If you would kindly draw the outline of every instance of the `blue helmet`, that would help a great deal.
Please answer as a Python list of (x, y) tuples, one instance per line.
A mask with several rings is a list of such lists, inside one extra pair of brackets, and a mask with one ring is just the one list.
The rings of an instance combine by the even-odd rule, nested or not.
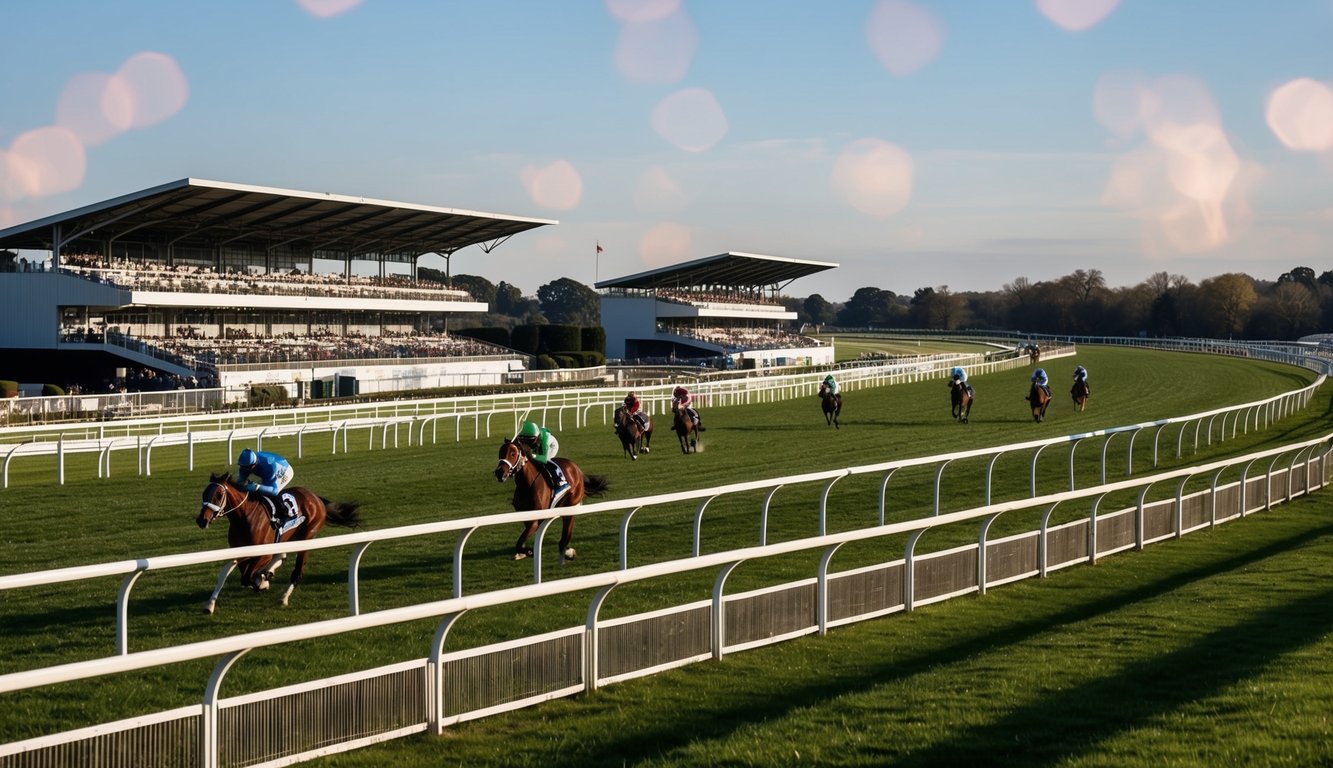
[(257, 462), (257, 455), (252, 449), (246, 448), (240, 454), (237, 461), (238, 465), (244, 467), (254, 466)]
[(1046, 377), (1046, 372), (1041, 368), (1037, 368), (1033, 374), (1035, 378), (1042, 378)]

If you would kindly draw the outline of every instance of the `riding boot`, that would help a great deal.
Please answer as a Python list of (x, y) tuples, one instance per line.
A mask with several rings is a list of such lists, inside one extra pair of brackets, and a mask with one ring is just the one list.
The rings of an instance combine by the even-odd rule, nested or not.
[(566, 480), (563, 471), (557, 463), (550, 461), (548, 466), (554, 479), (552, 486), (552, 500), (549, 508), (554, 508), (570, 489), (570, 486)]

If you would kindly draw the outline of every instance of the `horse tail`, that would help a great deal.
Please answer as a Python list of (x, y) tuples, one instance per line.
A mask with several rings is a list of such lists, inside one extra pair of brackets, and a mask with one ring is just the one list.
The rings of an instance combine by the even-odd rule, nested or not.
[(603, 475), (597, 475), (585, 474), (584, 479), (584, 490), (586, 495), (593, 496), (597, 496), (609, 489), (609, 482), (607, 476)]
[(362, 523), (359, 513), (360, 504), (355, 502), (337, 502), (331, 501), (321, 496), (320, 500), (325, 506), (328, 522), (342, 527), (353, 528), (359, 527)]

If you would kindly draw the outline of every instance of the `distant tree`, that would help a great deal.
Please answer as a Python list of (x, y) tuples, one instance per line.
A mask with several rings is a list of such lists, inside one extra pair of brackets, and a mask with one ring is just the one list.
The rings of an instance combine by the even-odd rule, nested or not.
[(1317, 330), (1320, 317), (1320, 307), (1314, 292), (1298, 277), (1296, 281), (1280, 282), (1266, 298), (1277, 321), (1276, 337), (1283, 339), (1294, 339)]
[(803, 308), (809, 322), (819, 326), (833, 322), (836, 316), (836, 307), (817, 293), (806, 298), (803, 303)]
[(874, 287), (864, 287), (858, 289), (848, 301), (837, 317), (837, 324), (844, 326), (884, 326), (891, 325), (896, 317), (895, 304), (896, 297), (893, 292)]
[(1246, 326), (1257, 297), (1252, 277), (1241, 273), (1227, 273), (1204, 281), (1199, 285), (1209, 314), (1210, 335), (1218, 337), (1229, 337), (1242, 331)]
[(451, 282), (453, 287), (466, 291), (477, 301), (490, 305), (494, 303), (497, 291), (497, 287), (483, 276), (466, 275), (453, 275)]
[(909, 304), (909, 319), (913, 327), (922, 328), (930, 328), (932, 307), (936, 297), (935, 289), (931, 287), (923, 287), (915, 290)]
[(502, 280), (497, 286), (492, 308), (493, 312), (514, 316), (522, 312), (523, 295), (518, 287)]
[(1300, 266), (1282, 274), (1278, 278), (1277, 282), (1279, 285), (1287, 283), (1298, 283), (1312, 289), (1316, 283), (1316, 276), (1314, 270), (1309, 267)]
[(1320, 274), (1317, 281), (1319, 284), (1333, 287), (1333, 270), (1329, 270)]
[(581, 326), (600, 325), (600, 298), (596, 291), (586, 285), (567, 277), (563, 277), (540, 287), (537, 292), (537, 297), (540, 302), (542, 312), (551, 323)]

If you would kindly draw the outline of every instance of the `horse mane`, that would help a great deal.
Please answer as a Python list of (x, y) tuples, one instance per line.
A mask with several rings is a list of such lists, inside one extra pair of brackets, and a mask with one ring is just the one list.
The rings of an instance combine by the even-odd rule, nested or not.
[(210, 472), (210, 483), (221, 483), (232, 487), (236, 487), (233, 477), (227, 472), (222, 473)]

